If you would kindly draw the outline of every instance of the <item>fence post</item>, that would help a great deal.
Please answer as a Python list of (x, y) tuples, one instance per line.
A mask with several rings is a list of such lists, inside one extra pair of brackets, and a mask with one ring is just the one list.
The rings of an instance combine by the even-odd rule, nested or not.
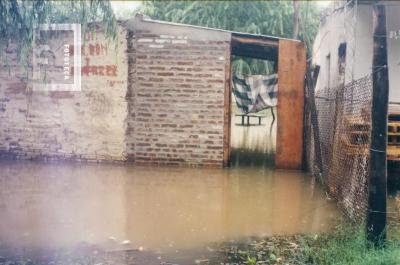
[(319, 135), (319, 124), (316, 107), (315, 98), (315, 88), (317, 80), (319, 74), (320, 66), (318, 65), (315, 66), (312, 73), (311, 65), (308, 65), (306, 75), (306, 85), (308, 100), (309, 105), (311, 113), (311, 122), (313, 131), (314, 141), (315, 158), (317, 163), (318, 170), (320, 175), (323, 175), (322, 155), (320, 142)]
[(373, 38), (373, 60), (372, 71), (373, 85), (372, 90), (371, 135), (370, 160), (370, 167), (368, 183), (368, 202), (367, 225), (367, 238), (377, 246), (382, 246), (386, 238), (386, 210), (387, 188), (387, 160), (386, 156), (387, 134), (388, 95), (388, 80), (387, 57), (386, 32), (386, 24), (385, 5), (373, 4), (373, 23), (374, 27)]

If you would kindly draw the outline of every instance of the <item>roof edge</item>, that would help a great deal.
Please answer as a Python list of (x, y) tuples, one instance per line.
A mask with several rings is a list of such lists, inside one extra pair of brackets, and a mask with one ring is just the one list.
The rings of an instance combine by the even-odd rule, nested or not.
[(227, 30), (208, 27), (194, 25), (188, 24), (178, 23), (165, 21), (152, 19), (144, 14), (138, 13), (134, 16), (135, 21), (137, 19), (143, 22), (160, 24), (176, 26), (192, 28), (199, 29), (207, 30), (216, 31), (227, 33), (230, 33), (237, 36), (256, 39), (262, 39), (274, 41), (284, 40), (288, 40), (298, 42), (303, 42), (300, 40), (296, 39), (284, 38), (273, 36), (257, 34), (247, 33), (243, 32), (231, 31)]

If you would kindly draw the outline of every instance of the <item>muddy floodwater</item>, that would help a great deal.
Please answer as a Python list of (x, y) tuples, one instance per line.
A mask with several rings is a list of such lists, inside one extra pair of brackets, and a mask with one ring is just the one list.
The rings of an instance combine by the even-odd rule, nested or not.
[(29, 162), (25, 161), (0, 161), (0, 208), (1, 212), (0, 227), (0, 250), (5, 246), (12, 246), (17, 249), (46, 248), (52, 249), (73, 247), (79, 244), (93, 244), (107, 249), (128, 247), (144, 249), (157, 253), (175, 253), (180, 250), (207, 246), (211, 243), (242, 239), (247, 237), (307, 233), (316, 233), (329, 230), (338, 220), (339, 214), (333, 202), (327, 200), (325, 195), (313, 180), (301, 172), (289, 171), (275, 171), (261, 168), (231, 169), (145, 168), (122, 165)]

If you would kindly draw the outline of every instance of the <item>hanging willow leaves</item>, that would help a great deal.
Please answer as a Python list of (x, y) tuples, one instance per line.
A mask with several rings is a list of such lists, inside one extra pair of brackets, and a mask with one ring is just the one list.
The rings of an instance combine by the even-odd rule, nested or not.
[[(294, 11), (292, 1), (144, 1), (139, 11), (148, 15), (154, 19), (216, 28), (228, 30), (275, 36), (279, 37), (290, 38), (292, 34), (293, 23), (292, 16)], [(299, 6), (300, 15), (303, 21), (307, 23), (306, 27), (300, 27), (299, 38), (304, 41), (305, 32), (302, 30), (306, 28), (308, 37), (311, 44), (317, 31), (319, 23), (319, 8), (316, 3), (308, 1), (300, 1)], [(234, 65), (233, 69), (235, 73), (248, 74), (267, 74), (271, 72), (273, 68), (271, 62), (261, 62), (258, 60), (238, 57), (234, 57)]]
[(111, 39), (115, 39), (117, 34), (115, 17), (109, 1), (96, 0), (84, 1), (75, 1), (71, 0), (63, 1), (35, 0), (36, 1), (24, 0), (8, 0), (4, 1), (0, 1), (0, 56), (4, 55), (5, 49), (10, 42), (16, 43), (18, 54), (20, 60), (26, 60), (27, 54), (31, 50), (33, 43), (33, 34), (35, 29), (41, 24), (64, 23), (79, 23), (83, 25), (83, 33), (86, 28), (88, 22), (100, 22), (104, 25), (106, 35)]

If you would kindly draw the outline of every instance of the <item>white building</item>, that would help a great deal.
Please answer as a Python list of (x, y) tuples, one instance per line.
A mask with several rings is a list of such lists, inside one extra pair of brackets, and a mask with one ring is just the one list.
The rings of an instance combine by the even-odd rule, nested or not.
[[(316, 91), (320, 90), (327, 87), (335, 87), (363, 77), (372, 73), (373, 47), (373, 1), (351, 0), (353, 1), (334, 1), (330, 8), (322, 18), (320, 27), (313, 46), (313, 64), (320, 65), (320, 71), (316, 87)], [(382, 1), (386, 6), (387, 32), (387, 40), (389, 83), (389, 100), (390, 104), (389, 111), (392, 112), (396, 110), (400, 111), (400, 68), (400, 1)]]

